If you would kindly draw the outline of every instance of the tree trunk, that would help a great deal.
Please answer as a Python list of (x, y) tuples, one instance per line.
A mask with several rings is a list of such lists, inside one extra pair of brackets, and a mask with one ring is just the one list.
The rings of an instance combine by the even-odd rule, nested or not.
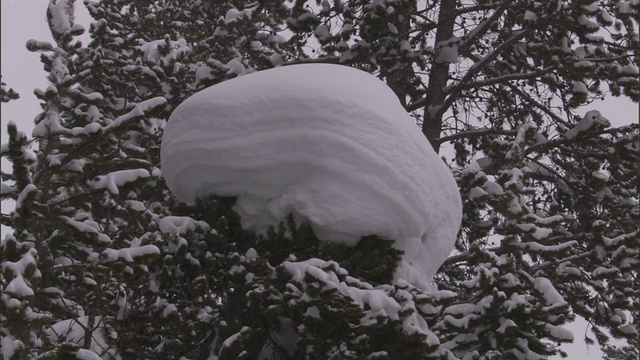
[[(389, 87), (395, 92), (404, 108), (407, 104), (407, 96), (411, 87), (411, 81), (415, 76), (414, 70), (411, 62), (405, 61), (392, 64), (390, 68), (381, 68), (381, 75), (383, 75)], [(405, 2), (394, 3), (395, 14), (396, 18), (393, 25), (398, 29), (399, 36), (399, 40), (408, 41), (411, 30), (411, 16), (416, 10), (416, 1), (403, 1)]]
[(440, 144), (434, 140), (439, 139), (442, 129), (442, 121), (443, 114), (438, 114), (439, 107), (444, 103), (446, 96), (444, 89), (447, 83), (449, 72), (449, 63), (443, 59), (438, 57), (439, 52), (437, 47), (440, 42), (445, 41), (453, 37), (454, 23), (455, 25), (456, 0), (443, 0), (440, 5), (435, 41), (436, 47), (436, 58), (429, 74), (429, 81), (426, 96), (426, 104), (424, 110), (424, 117), (422, 130), (436, 152), (439, 151)]

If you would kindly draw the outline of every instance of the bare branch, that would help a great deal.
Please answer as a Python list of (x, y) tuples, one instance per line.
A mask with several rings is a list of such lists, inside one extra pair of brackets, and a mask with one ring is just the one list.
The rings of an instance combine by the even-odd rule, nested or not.
[(456, 17), (469, 13), (483, 11), (492, 10), (498, 7), (498, 2), (493, 3), (485, 4), (471, 6), (467, 7), (464, 7), (460, 9), (456, 12)]
[(423, 97), (405, 106), (405, 110), (408, 112), (411, 112), (416, 110), (426, 105), (427, 100), (426, 97)]
[(502, 51), (511, 46), (527, 35), (529, 32), (533, 31), (533, 28), (526, 28), (518, 31), (510, 38), (499, 46), (490, 54), (484, 57), (472, 65), (467, 72), (459, 82), (453, 89), (450, 94), (436, 112), (437, 116), (442, 116), (455, 101), (463, 89), (465, 84), (470, 82), (473, 77), (478, 73), (486, 68)]
[[(505, 85), (509, 87), (512, 91), (535, 107), (542, 111), (557, 122), (562, 124), (566, 126), (570, 126), (570, 123), (551, 111), (548, 107), (542, 104), (537, 101), (530, 95), (521, 90), (521, 89), (513, 84), (506, 82)], [(483, 72), (490, 76), (497, 76), (494, 70), (488, 67), (484, 69), (483, 68)], [(480, 56), (473, 54), (467, 54), (468, 57), (476, 62), (481, 60)]]
[[(555, 66), (551, 66), (544, 69), (533, 72), (525, 73), (518, 73), (508, 74), (490, 78), (486, 80), (471, 82), (465, 84), (461, 84), (460, 89), (464, 90), (468, 89), (477, 88), (493, 85), (501, 83), (505, 83), (514, 80), (518, 80), (533, 79), (542, 76), (551, 72), (555, 69)], [(444, 88), (446, 93), (451, 93), (456, 87), (456, 86)]]
[(491, 128), (484, 129), (475, 129), (468, 131), (458, 132), (452, 135), (441, 138), (434, 140), (441, 144), (445, 142), (467, 137), (482, 136), (491, 134), (504, 135), (513, 135), (517, 134), (517, 130), (506, 130)]
[(507, 9), (511, 6), (512, 0), (503, 1), (498, 9), (488, 18), (482, 21), (471, 31), (466, 35), (463, 43), (459, 47), (459, 52), (462, 53), (467, 52), (470, 47), (478, 38), (482, 36), (490, 29), (491, 25), (497, 21)]
[(562, 124), (566, 126), (570, 126), (570, 123), (551, 111), (551, 109), (535, 100), (532, 96), (526, 93), (516, 86), (512, 84), (508, 83), (507, 85), (512, 91), (525, 100), (546, 114), (557, 122)]

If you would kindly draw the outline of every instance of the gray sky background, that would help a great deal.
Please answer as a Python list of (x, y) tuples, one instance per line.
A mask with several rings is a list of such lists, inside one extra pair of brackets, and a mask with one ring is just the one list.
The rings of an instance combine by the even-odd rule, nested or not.
[[(20, 99), (1, 105), (2, 125), (0, 135), (2, 143), (7, 143), (6, 123), (11, 119), (18, 124), (18, 129), (29, 135), (33, 128), (33, 120), (40, 111), (39, 102), (32, 93), (35, 88), (45, 89), (48, 84), (38, 53), (32, 53), (26, 50), (25, 43), (30, 39), (53, 42), (47, 25), (45, 12), (48, 0), (1, 0), (1, 65), (2, 81), (20, 94)], [(605, 101), (593, 104), (585, 108), (585, 112), (594, 109), (598, 110), (615, 125), (629, 124), (639, 121), (638, 105), (625, 98), (610, 98)], [(594, 360), (602, 360), (602, 354), (597, 346), (587, 347), (582, 340), (587, 324), (582, 320), (570, 325), (576, 339), (574, 344), (564, 346), (565, 351), (569, 352), (569, 359)], [(90, 18), (81, 0), (76, 2), (76, 21), (84, 26), (88, 30)], [(13, 204), (3, 201), (1, 212), (5, 213)], [(3, 160), (1, 165), (3, 169), (11, 164)], [(9, 229), (2, 227), (2, 238)], [(84, 34), (81, 38), (86, 45), (87, 38)]]

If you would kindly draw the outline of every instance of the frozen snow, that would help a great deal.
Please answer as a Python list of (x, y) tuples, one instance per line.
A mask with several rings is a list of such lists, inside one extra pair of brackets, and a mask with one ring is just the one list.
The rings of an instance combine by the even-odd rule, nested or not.
[(596, 22), (592, 21), (587, 16), (583, 14), (578, 17), (578, 23), (581, 25), (586, 27), (591, 30), (598, 30), (600, 27)]
[(500, 317), (499, 321), (501, 325), (500, 326), (496, 331), (496, 332), (504, 334), (507, 329), (511, 327), (517, 327), (517, 324), (513, 321), (509, 319), (506, 319), (502, 317)]
[(2, 357), (4, 359), (10, 359), (14, 355), (16, 351), (25, 347), (21, 341), (16, 339), (10, 335), (2, 337), (0, 344), (3, 346), (0, 346)]
[(24, 205), (24, 203), (27, 199), (32, 193), (37, 191), (37, 187), (36, 186), (32, 184), (27, 184), (21, 192), (16, 201), (15, 210), (21, 209)]
[(636, 335), (638, 334), (638, 330), (631, 324), (625, 324), (619, 327), (618, 326), (618, 330), (624, 334), (629, 335)]
[(574, 93), (578, 93), (587, 94), (589, 93), (587, 86), (581, 81), (574, 81), (573, 84), (573, 88), (572, 90)]
[(0, 184), (0, 193), (1, 195), (5, 195), (12, 194), (16, 192), (16, 187), (3, 182), (3, 183)]
[(159, 107), (164, 106), (167, 102), (166, 98), (160, 97), (156, 97), (141, 102), (136, 105), (131, 111), (113, 120), (113, 122), (103, 128), (103, 131), (110, 131), (130, 121), (135, 120), (146, 115), (151, 111)]
[(630, 0), (628, 1), (621, 1), (615, 4), (615, 6), (620, 14), (633, 14), (636, 12), (633, 7), (638, 5), (639, 1), (637, 0)]
[(461, 219), (461, 201), (456, 183), (449, 169), (433, 150), (411, 117), (407, 114), (390, 88), (370, 74), (344, 66), (320, 64), (281, 67), (242, 76), (205, 89), (183, 102), (173, 113), (165, 129), (161, 152), (162, 173), (170, 189), (179, 200), (194, 204), (196, 199), (210, 195), (237, 196), (235, 209), (241, 217), (244, 228), (263, 233), (271, 225), (276, 225), (291, 212), (299, 219), (308, 221), (319, 239), (353, 245), (363, 236), (374, 234), (395, 241), (396, 247), (406, 253), (396, 277), (425, 288), (453, 247)]
[(94, 352), (90, 350), (84, 349), (78, 349), (75, 355), (76, 359), (83, 360), (102, 360), (100, 356), (99, 356)]
[(16, 296), (21, 298), (26, 297), (33, 296), (34, 294), (33, 290), (25, 283), (24, 279), (21, 275), (17, 275), (6, 287), (5, 291)]
[(134, 259), (138, 257), (153, 255), (160, 255), (160, 250), (156, 246), (152, 245), (145, 245), (141, 246), (119, 249), (113, 249), (109, 248), (104, 250), (101, 255), (104, 255), (108, 262), (118, 261), (116, 260), (122, 259), (127, 262), (134, 262)]
[(239, 18), (251, 19), (254, 11), (258, 8), (255, 6), (251, 8), (244, 9), (240, 11), (234, 8), (229, 9), (226, 14), (224, 20), (224, 24), (229, 24), (238, 21)]
[(580, 133), (586, 131), (590, 129), (596, 125), (601, 125), (606, 127), (610, 126), (610, 121), (602, 116), (600, 112), (596, 110), (591, 110), (586, 113), (576, 126), (570, 129), (564, 134), (565, 138), (569, 139), (573, 139)]
[(60, 215), (58, 218), (69, 226), (74, 227), (77, 231), (87, 233), (95, 234), (99, 242), (104, 243), (110, 243), (111, 239), (107, 235), (100, 232), (100, 226), (96, 222), (87, 220), (83, 221), (78, 221), (65, 216)]
[(548, 332), (550, 335), (559, 340), (572, 341), (574, 340), (574, 336), (572, 332), (560, 326), (556, 326), (551, 324), (546, 323), (548, 324), (545, 324), (545, 328)]
[(112, 172), (106, 175), (96, 177), (93, 181), (92, 188), (96, 190), (107, 188), (112, 194), (119, 194), (119, 187), (123, 186), (128, 183), (133, 182), (142, 178), (148, 178), (150, 175), (146, 169), (130, 169), (126, 170), (121, 170)]
[(529, 10), (527, 10), (525, 11), (524, 20), (528, 22), (534, 23), (536, 22), (538, 18), (536, 14), (533, 12)]
[[(11, 271), (14, 276), (20, 276), (24, 275), (26, 271), (28, 266), (32, 266), (37, 267), (37, 261), (36, 263), (37, 253), (36, 249), (31, 248), (28, 252), (24, 253), (20, 259), (16, 262), (7, 261), (3, 261), (2, 266), (2, 270), (6, 275), (6, 271)], [(40, 272), (37, 269), (35, 275), (33, 276), (40, 277)], [(10, 236), (8, 233), (6, 237)]]
[(189, 231), (194, 231), (200, 228), (204, 229), (206, 231), (210, 229), (210, 226), (206, 222), (202, 221), (197, 221), (192, 218), (188, 217), (178, 216), (168, 216), (161, 219), (158, 223), (159, 228), (161, 232), (170, 234), (175, 235), (185, 234)]
[(64, 134), (76, 136), (87, 136), (99, 132), (105, 133), (111, 131), (125, 123), (132, 121), (147, 115), (150, 111), (166, 104), (167, 100), (162, 97), (157, 97), (140, 102), (131, 111), (113, 120), (109, 125), (101, 126), (96, 123), (90, 123), (83, 127), (75, 127), (71, 129), (66, 128), (61, 124), (60, 117), (57, 111), (51, 109), (46, 111), (44, 118), (37, 123), (32, 132), (32, 137), (44, 137), (55, 134)]
[(64, 343), (66, 342), (84, 346), (85, 340), (85, 336), (90, 335), (91, 337), (89, 348), (82, 352), (76, 353), (76, 356), (81, 359), (121, 359), (117, 349), (109, 345), (108, 338), (110, 338), (105, 323), (110, 318), (95, 316), (82, 316), (77, 318), (64, 320), (56, 323), (44, 331), (51, 342), (58, 343)]
[(50, 1), (48, 7), (48, 14), (50, 17), (49, 23), (52, 30), (56, 33), (62, 35), (66, 34), (72, 30), (74, 19), (74, 1), (66, 0), (59, 0), (55, 1)]
[[(417, 307), (408, 291), (387, 285), (382, 285), (375, 287), (347, 275), (346, 270), (341, 268), (335, 262), (314, 258), (300, 262), (292, 262), (286, 261), (281, 265), (292, 277), (293, 282), (289, 286), (289, 290), (298, 294), (302, 294), (303, 301), (313, 301), (317, 295), (310, 295), (308, 289), (310, 285), (306, 278), (311, 277), (319, 280), (322, 285), (319, 289), (313, 290), (321, 293), (327, 291), (336, 291), (344, 295), (364, 311), (364, 315), (359, 322), (366, 326), (377, 323), (380, 316), (394, 320), (402, 320), (402, 330), (408, 335), (415, 334), (426, 335), (428, 344), (437, 344), (438, 340), (428, 329), (427, 323), (417, 312), (409, 310)], [(319, 315), (319, 309), (308, 308), (305, 316)], [(295, 284), (301, 284), (299, 289)]]
[(228, 338), (224, 340), (222, 344), (219, 352), (221, 353), (223, 349), (232, 346), (239, 337), (244, 333), (250, 330), (250, 328), (246, 326), (243, 326), (240, 331), (228, 337)]
[[(140, 50), (144, 53), (146, 59), (150, 61), (158, 61), (162, 59), (166, 64), (176, 60), (177, 58), (186, 54), (190, 51), (190, 49), (185, 39), (181, 38), (176, 41), (163, 39), (147, 42), (140, 46)], [(159, 46), (167, 46), (169, 47), (167, 53), (163, 55), (159, 50)]]
[(553, 308), (565, 306), (567, 304), (563, 297), (562, 297), (547, 278), (539, 277), (533, 278), (533, 285), (536, 290), (540, 292), (548, 305)]
[(636, 65), (631, 63), (625, 65), (620, 68), (620, 71), (622, 74), (635, 75), (637, 76), (639, 73), (640, 72), (637, 66), (634, 66)]

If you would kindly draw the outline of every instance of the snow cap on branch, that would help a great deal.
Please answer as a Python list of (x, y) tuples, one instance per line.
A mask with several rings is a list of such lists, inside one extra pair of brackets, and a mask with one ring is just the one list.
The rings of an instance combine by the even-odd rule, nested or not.
[(568, 130), (565, 134), (565, 138), (569, 139), (573, 139), (581, 133), (593, 128), (595, 126), (600, 125), (606, 127), (610, 127), (610, 121), (601, 115), (599, 111), (595, 110), (591, 110), (586, 113), (583, 117), (576, 125), (576, 126)]
[(436, 154), (390, 88), (370, 74), (349, 67), (323, 64), (310, 64), (276, 68), (240, 77), (205, 89), (183, 102), (173, 113), (165, 130), (161, 150), (162, 171), (168, 186), (178, 199), (191, 203), (207, 195), (237, 196), (235, 209), (241, 217), (245, 228), (260, 232), (284, 219), (289, 213), (309, 223), (320, 240), (355, 245), (362, 236), (373, 235), (396, 240), (395, 246), (406, 253), (395, 277), (426, 287), (453, 247), (461, 219), (461, 201), (456, 183), (449, 169)]

